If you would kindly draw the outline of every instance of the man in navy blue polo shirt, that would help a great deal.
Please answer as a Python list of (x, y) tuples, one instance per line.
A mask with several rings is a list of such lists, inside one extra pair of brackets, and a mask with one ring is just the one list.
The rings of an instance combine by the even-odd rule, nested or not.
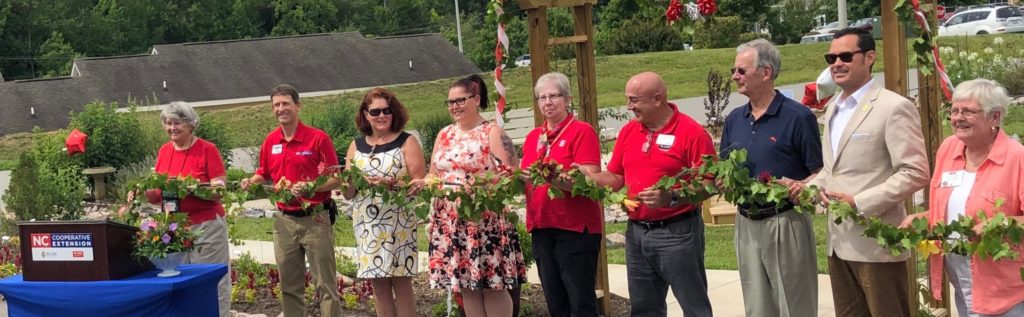
[[(726, 158), (733, 149), (746, 149), (748, 153), (748, 166), (753, 176), (770, 175), (780, 179), (807, 180), (823, 166), (819, 131), (816, 118), (812, 112), (800, 103), (784, 96), (774, 88), (774, 81), (778, 76), (781, 62), (778, 50), (768, 40), (758, 39), (738, 46), (731, 79), (737, 84), (737, 91), (750, 99), (748, 103), (732, 111), (725, 120), (721, 142), (720, 156)], [(817, 316), (817, 289), (815, 243), (811, 216), (793, 211), (792, 204), (779, 209), (774, 206), (740, 205), (735, 227), (735, 240), (745, 307), (747, 316)]]

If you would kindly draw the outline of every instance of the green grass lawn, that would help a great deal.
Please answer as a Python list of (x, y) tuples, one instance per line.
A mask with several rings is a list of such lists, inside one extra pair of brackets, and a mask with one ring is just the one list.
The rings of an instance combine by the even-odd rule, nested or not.
[[(733, 226), (705, 226), (705, 233), (706, 246), (705, 263), (707, 269), (730, 270), (736, 270), (737, 266), (733, 238)], [(233, 238), (244, 240), (272, 241), (272, 218), (238, 218), (233, 226)], [(826, 218), (823, 214), (813, 216), (817, 249), (817, 264), (819, 273), (826, 273), (827, 268), (825, 260), (826, 234)], [(339, 219), (335, 225), (335, 246), (354, 247), (355, 242), (351, 220), (345, 219)], [(625, 250), (621, 248), (608, 249), (608, 264), (625, 264)], [(624, 233), (626, 229), (626, 223), (607, 223), (606, 228), (606, 233)], [(421, 225), (418, 231), (418, 243), (420, 251), (427, 251), (427, 243), (425, 227)]]

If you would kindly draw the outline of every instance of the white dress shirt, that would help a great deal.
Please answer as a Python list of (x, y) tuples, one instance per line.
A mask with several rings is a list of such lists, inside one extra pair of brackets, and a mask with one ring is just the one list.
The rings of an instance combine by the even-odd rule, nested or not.
[(845, 92), (838, 96), (836, 102), (836, 109), (831, 120), (829, 135), (831, 143), (831, 147), (834, 161), (838, 156), (838, 148), (842, 134), (853, 115), (857, 107), (863, 100), (864, 96), (873, 84), (874, 80), (872, 79), (848, 96), (844, 98)]

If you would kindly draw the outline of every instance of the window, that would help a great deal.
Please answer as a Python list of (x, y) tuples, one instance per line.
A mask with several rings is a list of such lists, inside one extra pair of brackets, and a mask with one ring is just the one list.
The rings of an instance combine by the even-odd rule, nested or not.
[(947, 21), (945, 25), (947, 27), (956, 25), (962, 23), (964, 18), (967, 14), (958, 14)]
[(1013, 17), (1021, 17), (1022, 15), (1020, 11), (1016, 8), (1010, 7), (1005, 7), (996, 10), (996, 15), (997, 19), (1005, 19)]
[(986, 20), (989, 15), (991, 11), (980, 11), (982, 12), (977, 12), (971, 13), (970, 19), (967, 22), (981, 21)]

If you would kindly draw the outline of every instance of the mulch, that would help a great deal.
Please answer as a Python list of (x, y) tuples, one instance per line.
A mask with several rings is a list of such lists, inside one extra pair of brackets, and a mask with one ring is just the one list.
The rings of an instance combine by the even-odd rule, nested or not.
[[(413, 280), (414, 292), (417, 296), (416, 301), (418, 316), (424, 317), (443, 316), (448, 296), (444, 290), (430, 289), (427, 280), (427, 273), (421, 273)], [(264, 314), (270, 317), (277, 317), (281, 311), (279, 300), (273, 297), (268, 290), (260, 290), (256, 295), (256, 299), (252, 302), (235, 301), (231, 304), (233, 310), (250, 314)], [(520, 316), (549, 316), (541, 287), (537, 284), (527, 284), (521, 289), (520, 310)], [(611, 293), (611, 310), (607, 317), (629, 316), (630, 307), (629, 300)], [(367, 298), (358, 304), (358, 307), (349, 307), (354, 309), (343, 309), (343, 316), (375, 316), (371, 298)], [(317, 303), (307, 305), (307, 316), (318, 317), (320, 314)], [(455, 305), (454, 297), (451, 302)]]

